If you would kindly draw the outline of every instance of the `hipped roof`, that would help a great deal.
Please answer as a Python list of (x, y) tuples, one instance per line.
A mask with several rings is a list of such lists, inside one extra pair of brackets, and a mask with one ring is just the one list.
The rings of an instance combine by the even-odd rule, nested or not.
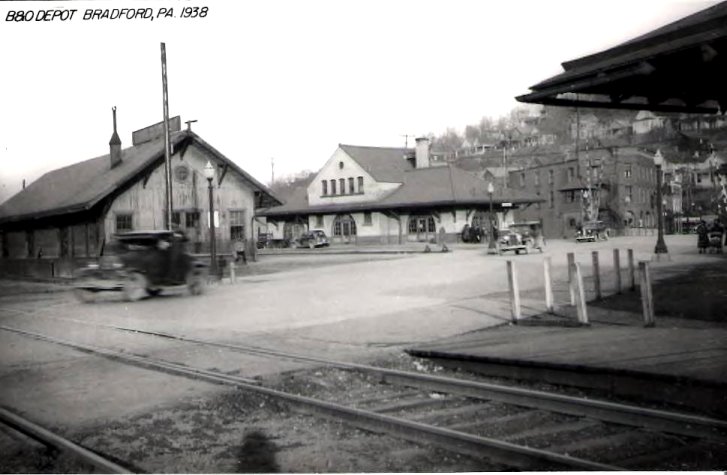
[(672, 112), (713, 113), (727, 110), (727, 97), (724, 86), (727, 81), (727, 0), (689, 16), (609, 49), (562, 64), (564, 72), (530, 87), (533, 92), (517, 97), (517, 101), (550, 105), (612, 108)]
[[(162, 137), (121, 150), (121, 162), (111, 169), (109, 154), (87, 160), (48, 172), (2, 204), (0, 208), (0, 223), (21, 221), (74, 213), (90, 209), (115, 192), (139, 179), (143, 173), (156, 167), (164, 161), (164, 141)], [(176, 151), (185, 144), (194, 143), (221, 162), (227, 165), (251, 184), (253, 188), (263, 193), (269, 203), (281, 203), (268, 189), (192, 131), (187, 130), (170, 134), (171, 150)]]
[[(411, 168), (402, 172), (399, 181), (402, 185), (383, 198), (375, 201), (348, 203), (336, 203), (337, 198), (331, 197), (332, 204), (309, 206), (306, 189), (302, 187), (298, 188), (284, 205), (260, 211), (256, 215), (268, 217), (280, 217), (305, 214), (325, 214), (346, 212), (426, 208), (449, 206), (485, 206), (490, 204), (490, 197), (487, 191), (487, 183), (473, 174), (452, 166), (435, 167), (416, 169)], [(514, 206), (544, 201), (537, 196), (511, 189), (504, 189), (497, 187), (493, 195), (492, 203), (499, 207), (504, 203), (510, 203)]]

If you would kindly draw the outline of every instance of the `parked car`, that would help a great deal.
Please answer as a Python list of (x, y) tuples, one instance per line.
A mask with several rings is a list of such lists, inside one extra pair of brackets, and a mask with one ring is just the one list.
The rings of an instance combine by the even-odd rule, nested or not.
[(307, 247), (311, 249), (319, 247), (329, 246), (329, 241), (324, 231), (319, 229), (315, 229), (304, 233), (298, 238), (292, 241), (291, 242), (291, 247)]
[(166, 231), (140, 231), (117, 234), (106, 248), (105, 255), (100, 259), (98, 264), (91, 264), (78, 270), (73, 285), (76, 296), (83, 301), (92, 301), (100, 291), (121, 291), (127, 300), (136, 301), (148, 295), (157, 295), (164, 287), (176, 287), (185, 286), (193, 296), (202, 293), (208, 273), (208, 266), (196, 259), (186, 251), (187, 238), (181, 232)]
[(576, 233), (576, 243), (585, 242), (594, 242), (598, 240), (607, 240), (609, 236), (609, 231), (606, 225), (601, 221), (595, 221), (584, 224)]
[(516, 223), (509, 226), (509, 229), (500, 231), (499, 244), (499, 254), (509, 251), (513, 251), (516, 255), (522, 252), (527, 253), (534, 249), (538, 249), (542, 254), (544, 246), (544, 240), (542, 237), (541, 223), (536, 221)]

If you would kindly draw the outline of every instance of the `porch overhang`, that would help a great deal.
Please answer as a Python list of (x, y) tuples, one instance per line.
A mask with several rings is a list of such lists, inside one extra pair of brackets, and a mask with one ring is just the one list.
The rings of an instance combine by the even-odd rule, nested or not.
[(519, 102), (557, 106), (645, 110), (658, 112), (715, 113), (727, 111), (727, 90), (724, 86), (727, 82), (727, 1), (716, 5), (617, 46), (592, 55), (563, 63), (564, 72), (531, 87), (532, 92), (516, 97)]

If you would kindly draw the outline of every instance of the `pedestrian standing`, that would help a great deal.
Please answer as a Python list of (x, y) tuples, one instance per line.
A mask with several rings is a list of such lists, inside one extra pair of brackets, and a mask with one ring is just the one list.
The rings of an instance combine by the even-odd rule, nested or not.
[(701, 219), (696, 229), (698, 238), (698, 250), (700, 254), (705, 253), (709, 244), (708, 233), (708, 229), (705, 221)]

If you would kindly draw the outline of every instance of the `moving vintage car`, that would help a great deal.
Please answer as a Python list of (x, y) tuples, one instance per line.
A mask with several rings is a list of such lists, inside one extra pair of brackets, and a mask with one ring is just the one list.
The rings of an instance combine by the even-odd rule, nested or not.
[(307, 247), (311, 249), (318, 247), (329, 246), (329, 241), (324, 231), (319, 229), (315, 229), (310, 231), (303, 233), (300, 237), (295, 240), (291, 242), (291, 247)]
[(74, 284), (74, 292), (79, 299), (86, 302), (94, 300), (98, 292), (111, 291), (121, 291), (126, 299), (130, 301), (140, 300), (148, 295), (156, 295), (164, 288), (185, 286), (193, 296), (202, 293), (208, 273), (207, 265), (198, 261), (186, 251), (187, 240), (183, 233), (175, 231), (137, 231), (117, 234), (109, 245), (97, 264), (92, 264), (78, 270)]

